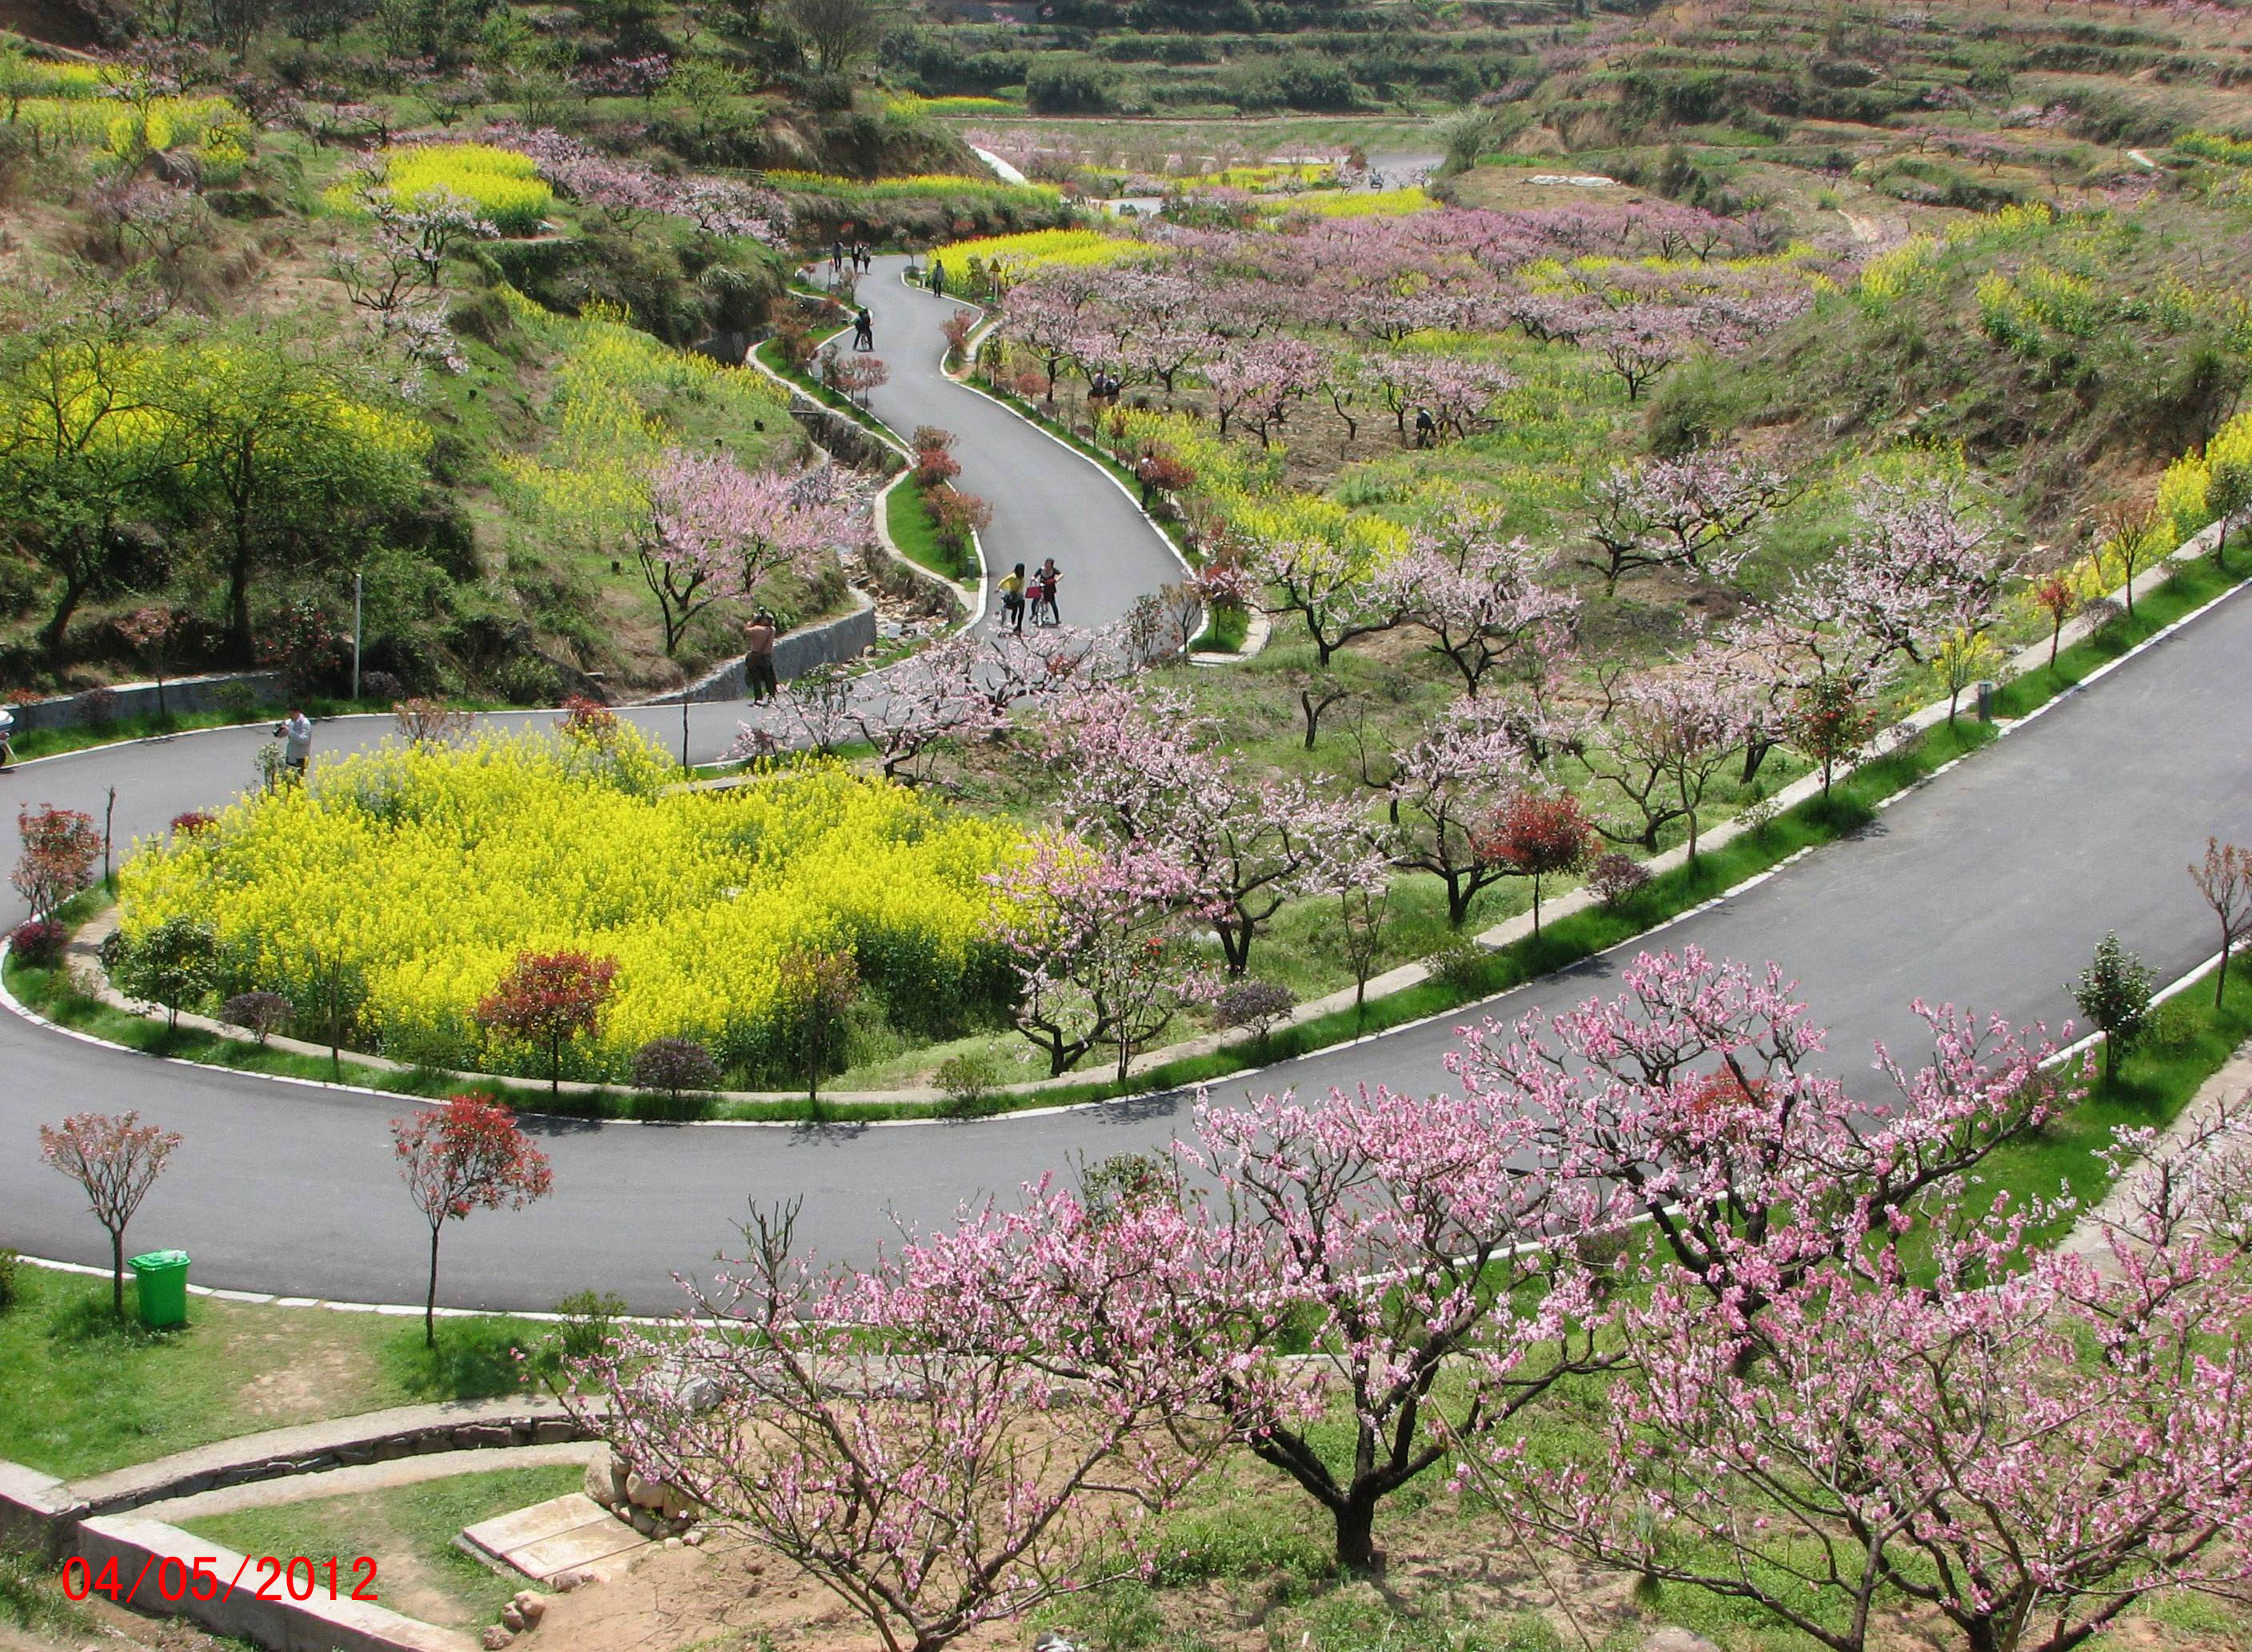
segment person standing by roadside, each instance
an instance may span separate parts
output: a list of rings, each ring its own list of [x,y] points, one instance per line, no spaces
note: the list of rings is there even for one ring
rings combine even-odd
[[[778,691],[774,660],[777,628],[772,613],[761,607],[744,629],[746,646],[745,673],[747,694],[754,704],[771,700]]]
[[[944,264],[935,259],[931,265],[928,276],[928,290],[935,295],[943,299],[946,290],[946,278]]]
[[[1060,624],[1057,601],[1060,571],[1053,557],[1046,559],[1035,579],[1035,596],[1032,616],[1036,624],[1055,627]]]
[[[13,710],[0,705],[0,773],[11,772],[17,760],[11,745],[17,720]]]
[[[1141,487],[1141,506],[1145,512],[1151,509],[1157,489],[1159,469],[1154,446],[1146,446],[1135,467],[1134,474]]]
[[[1011,629],[1021,634],[1025,615],[1025,568],[1023,563],[1015,564],[1012,572],[1003,578],[998,585],[1003,604],[1003,624]]]
[[[283,765],[301,783],[308,774],[313,732],[313,722],[302,709],[293,707],[275,732],[284,742]]]

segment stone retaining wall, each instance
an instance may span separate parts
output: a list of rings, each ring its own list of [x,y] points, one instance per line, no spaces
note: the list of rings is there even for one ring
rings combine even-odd
[[[791,385],[790,414],[804,429],[809,438],[839,461],[854,469],[882,475],[902,464],[896,452],[879,438],[856,421]]]
[[[785,634],[777,640],[774,655],[777,679],[789,682],[820,663],[839,663],[856,658],[873,647],[878,636],[875,609],[857,590],[853,598],[862,604],[853,614]],[[744,657],[737,656],[682,690],[655,696],[641,704],[658,705],[743,699],[747,691]]]
[[[173,714],[202,713],[240,707],[247,712],[261,704],[275,704],[281,693],[282,673],[272,671],[187,677],[166,681],[163,690],[163,709]],[[55,697],[13,707],[18,732],[80,725],[93,721],[89,694]],[[116,718],[154,714],[158,711],[158,688],[154,683],[119,684],[108,691],[115,697],[108,715]]]

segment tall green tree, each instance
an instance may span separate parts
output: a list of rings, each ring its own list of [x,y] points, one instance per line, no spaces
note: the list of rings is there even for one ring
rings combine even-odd
[[[52,575],[59,587],[39,640],[51,656],[57,652],[80,602],[110,579],[120,558],[118,527],[154,510],[184,456],[173,423],[157,400],[151,343],[130,303],[102,303],[0,343],[0,529],[23,554]]]
[[[247,660],[252,651],[251,593],[261,571],[284,565],[295,569],[336,566],[366,546],[383,518],[411,503],[421,484],[427,433],[421,426],[381,404],[372,384],[351,365],[292,342],[244,336],[205,343],[168,362],[163,396],[187,453],[184,475],[191,503],[226,571],[226,645],[236,657]]]

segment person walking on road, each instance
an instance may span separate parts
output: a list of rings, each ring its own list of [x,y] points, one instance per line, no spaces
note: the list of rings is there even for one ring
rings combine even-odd
[[[0,773],[11,772],[15,766],[16,759],[12,746],[12,738],[17,720],[12,709],[0,705]]]
[[[1057,600],[1060,571],[1053,557],[1045,560],[1034,580],[1033,619],[1036,624],[1052,627],[1060,626]]]
[[[946,290],[946,279],[944,264],[935,259],[931,265],[928,276],[928,290],[935,295],[943,299]]]
[[[313,732],[313,722],[301,708],[292,708],[282,724],[277,725],[275,732],[284,741],[283,767],[302,783],[308,774]]]
[[[1025,568],[1023,563],[1015,564],[1012,572],[1002,579],[999,587],[1003,605],[1003,624],[1011,629],[1021,634],[1025,615]]]
[[[761,607],[745,628],[747,692],[754,704],[771,700],[778,691],[774,660],[777,628],[772,613]]]
[[[857,311],[854,325],[854,349],[858,351],[872,351],[872,316],[864,305]]]

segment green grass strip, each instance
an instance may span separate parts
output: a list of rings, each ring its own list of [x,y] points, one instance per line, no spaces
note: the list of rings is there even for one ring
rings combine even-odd
[[[935,522],[921,489],[910,482],[893,488],[886,498],[886,526],[894,545],[909,560],[944,579],[966,582],[975,580],[975,569],[963,566],[963,559],[939,539]]]

